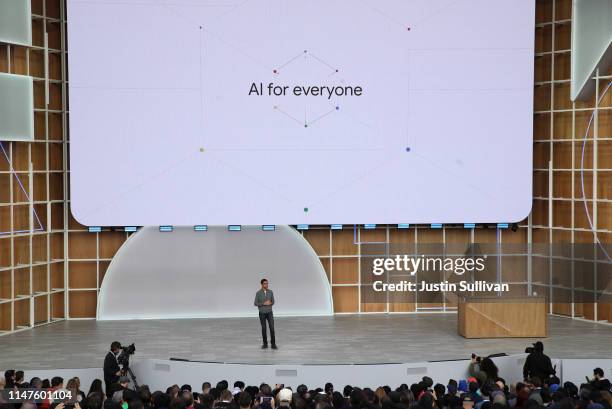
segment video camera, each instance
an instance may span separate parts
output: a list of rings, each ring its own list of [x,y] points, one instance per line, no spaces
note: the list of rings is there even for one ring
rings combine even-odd
[[[125,369],[129,368],[129,357],[134,354],[136,349],[134,343],[130,344],[132,345],[126,346],[122,346],[121,348],[122,352],[118,355],[117,360],[119,364],[123,366],[124,370]]]

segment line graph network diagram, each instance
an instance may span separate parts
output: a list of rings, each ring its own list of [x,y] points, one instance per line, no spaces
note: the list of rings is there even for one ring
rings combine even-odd
[[[528,215],[531,205],[534,4],[507,0],[311,0],[68,0],[70,69],[71,207],[75,218],[85,225],[234,224],[316,224],[408,221],[413,223],[518,221]]]

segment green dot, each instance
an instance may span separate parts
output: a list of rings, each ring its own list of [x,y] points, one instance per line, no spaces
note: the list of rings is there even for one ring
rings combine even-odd
[[[308,207],[305,207],[304,210],[304,212],[308,212],[309,211]]]

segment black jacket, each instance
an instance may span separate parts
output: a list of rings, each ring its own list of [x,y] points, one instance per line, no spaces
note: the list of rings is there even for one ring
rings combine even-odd
[[[542,352],[536,351],[528,355],[523,368],[523,375],[525,379],[531,378],[536,376],[543,381],[549,378],[550,376],[555,374],[550,358]]]
[[[595,389],[604,391],[610,391],[611,389],[611,384],[609,380],[604,378],[603,379],[597,380],[592,380],[590,383]]]
[[[115,356],[110,350],[105,357],[103,369],[104,373],[104,380],[107,385],[118,382],[119,378],[116,374],[120,369],[119,365]]]

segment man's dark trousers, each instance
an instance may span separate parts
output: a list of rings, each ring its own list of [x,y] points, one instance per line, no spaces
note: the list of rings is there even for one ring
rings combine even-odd
[[[275,343],[275,339],[274,322],[273,312],[269,312],[265,313],[260,312],[259,315],[261,325],[262,333],[263,345],[268,345],[267,339],[267,335],[266,322],[267,321],[270,329],[271,343],[274,347]]]

